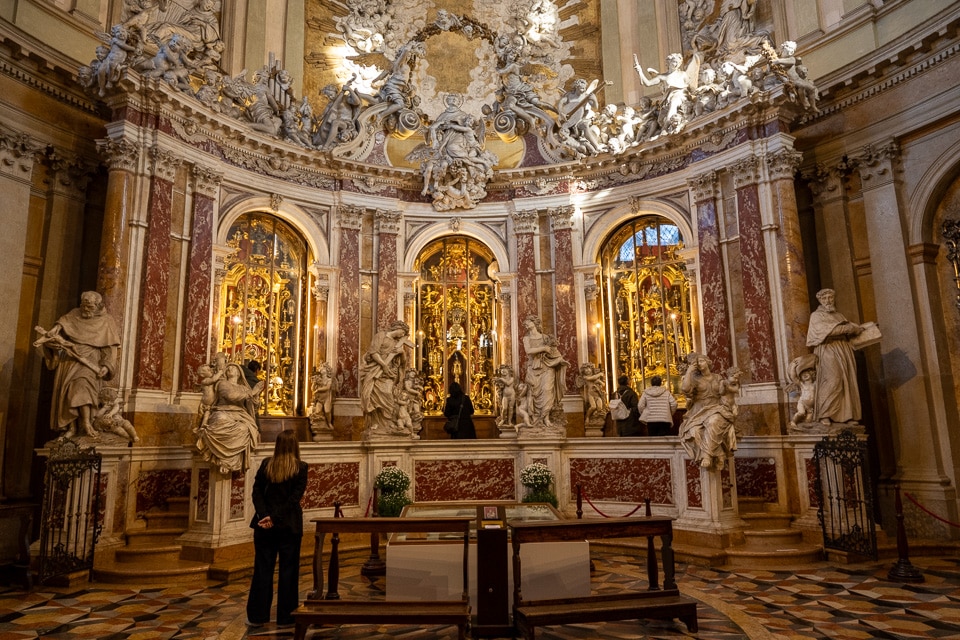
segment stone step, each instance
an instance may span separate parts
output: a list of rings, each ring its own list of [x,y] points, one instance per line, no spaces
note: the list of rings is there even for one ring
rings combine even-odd
[[[803,532],[787,528],[781,529],[751,530],[745,530],[744,535],[746,542],[746,546],[752,546],[756,548],[766,549],[772,547],[793,547],[803,543]]]
[[[782,514],[766,512],[749,512],[740,514],[741,519],[746,523],[750,530],[760,530],[783,529],[789,528],[793,520],[793,516],[789,514]]]
[[[153,563],[166,562],[174,562],[180,559],[181,548],[179,545],[157,546],[151,546],[142,545],[138,546],[129,546],[120,548],[115,551],[115,561],[118,563],[136,563],[144,561]]]
[[[727,560],[725,567],[730,568],[781,568],[814,563],[822,560],[824,556],[822,546],[805,543],[800,543],[795,545],[773,546],[766,548],[758,548],[747,544],[726,549]]]
[[[118,562],[113,559],[95,563],[93,574],[95,581],[113,584],[144,584],[157,585],[195,583],[203,585],[209,583],[208,574],[210,564],[192,561],[163,559],[155,560],[142,559],[135,562]]]
[[[141,516],[146,523],[146,529],[171,529],[178,528],[185,531],[188,527],[189,523],[188,513],[184,513],[163,511],[150,511]]]
[[[126,531],[127,547],[159,547],[171,546],[175,544],[177,539],[186,531],[186,527],[175,527],[173,528],[159,528],[137,529]]]

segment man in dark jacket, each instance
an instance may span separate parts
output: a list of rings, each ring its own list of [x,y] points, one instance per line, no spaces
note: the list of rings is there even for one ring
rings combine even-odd
[[[622,437],[637,436],[645,435],[641,431],[639,423],[639,415],[637,409],[639,399],[637,394],[629,385],[629,380],[627,376],[620,376],[618,379],[618,387],[615,394],[630,411],[629,415],[626,419],[616,421],[618,435]]]

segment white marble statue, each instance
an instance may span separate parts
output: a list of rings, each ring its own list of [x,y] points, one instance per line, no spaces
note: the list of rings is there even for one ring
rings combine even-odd
[[[398,320],[376,334],[371,342],[360,366],[360,406],[364,416],[366,430],[365,437],[413,437],[412,429],[400,423],[398,395],[403,392],[403,380],[408,361],[405,349],[413,349],[415,345],[408,338],[409,328],[406,323]]]
[[[198,368],[202,390],[201,399],[201,413],[198,426],[194,430],[197,437],[196,448],[202,458],[213,465],[221,474],[228,475],[232,472],[245,472],[260,441],[260,435],[256,417],[260,394],[265,383],[261,380],[252,389],[248,384],[240,365],[236,363],[224,363],[223,354],[219,354],[215,365],[203,365]]]
[[[686,106],[690,96],[689,92],[696,89],[701,59],[697,54],[693,56],[686,67],[682,67],[683,59],[679,53],[672,53],[666,56],[667,70],[662,73],[650,67],[646,71],[652,75],[648,78],[640,64],[638,57],[634,53],[634,67],[643,86],[650,87],[659,85],[663,93],[659,117],[659,123],[663,133],[674,134],[682,130],[689,118]]]
[[[100,405],[94,414],[93,425],[102,438],[106,436],[114,436],[133,443],[139,442],[140,438],[131,422],[122,416],[122,408],[123,404],[121,395],[116,387],[103,386],[99,396]]]
[[[816,379],[817,357],[813,354],[806,354],[793,359],[788,368],[787,372],[790,383],[786,390],[796,392],[798,396],[796,409],[787,425],[791,432],[798,430],[798,425],[806,423],[813,422],[816,392]]]
[[[786,41],[781,44],[779,52],[768,56],[771,67],[781,78],[785,86],[790,90],[795,101],[809,111],[816,112],[819,93],[814,83],[806,77],[806,70],[799,56],[795,56],[797,44],[792,41]]]
[[[315,441],[325,439],[333,431],[333,418],[332,413],[334,397],[339,387],[338,381],[335,377],[332,366],[328,363],[322,363],[310,378],[310,385],[313,402],[311,406],[309,415],[311,432]]]
[[[817,293],[818,307],[810,315],[807,337],[807,346],[812,348],[817,358],[816,387],[813,409],[813,419],[827,425],[831,423],[858,423],[861,417],[861,407],[856,374],[856,365],[850,339],[864,331],[861,325],[849,321],[835,309],[835,290],[823,289]]]
[[[39,337],[33,344],[41,350],[46,366],[56,371],[51,404],[51,429],[60,434],[60,438],[72,438],[76,436],[98,437],[93,423],[95,414],[101,403],[100,394],[104,381],[112,380],[117,368],[117,351],[120,343],[118,330],[112,317],[106,313],[101,294],[88,290],[81,295],[80,306],[61,316],[50,330],[35,327]]]
[[[686,453],[704,468],[720,471],[725,467],[727,460],[737,448],[737,434],[735,424],[737,413],[737,398],[740,389],[739,376],[735,371],[729,378],[712,372],[710,360],[704,355],[693,352],[687,355],[686,369],[681,380],[681,390],[687,398],[687,410],[679,430],[679,436]]]
[[[496,376],[494,378],[494,385],[498,392],[498,399],[499,407],[496,420],[497,427],[509,427],[514,425],[514,418],[517,401],[517,381],[512,365],[504,364],[498,368]]]
[[[526,332],[523,338],[523,345],[527,357],[525,381],[527,385],[530,398],[529,411],[532,421],[531,428],[538,431],[559,432],[564,431],[562,403],[565,387],[565,371],[568,364],[561,355],[554,337],[542,332],[542,326],[539,318],[531,316],[524,321]]]
[[[339,89],[334,85],[327,85],[321,90],[321,94],[327,98],[328,102],[321,115],[312,141],[314,145],[322,150],[328,150],[340,143],[352,140],[359,134],[358,118],[363,105],[363,99],[354,87],[353,83],[357,79],[355,74]]]
[[[592,363],[588,362],[581,364],[576,380],[577,387],[581,389],[584,405],[585,416],[584,420],[587,425],[604,424],[607,409],[605,376],[603,370]]]

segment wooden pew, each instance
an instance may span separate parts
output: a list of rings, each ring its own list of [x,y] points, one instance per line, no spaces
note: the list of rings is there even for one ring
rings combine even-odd
[[[544,522],[510,522],[512,540],[514,593],[513,610],[515,627],[527,640],[535,640],[535,627],[635,619],[681,619],[691,633],[698,631],[696,601],[680,594],[675,581],[675,570],[672,546],[672,522],[671,518],[644,517]],[[533,601],[525,600],[521,591],[522,571],[520,551],[524,543],[594,540],[601,539],[646,537],[651,540],[658,535],[662,540],[661,559],[664,579],[662,589],[658,584],[656,559],[646,562],[649,587],[647,591],[630,591],[581,597]]]
[[[313,572],[314,585],[303,604],[294,613],[296,640],[303,640],[310,625],[370,624],[414,624],[457,625],[460,640],[465,640],[470,617],[468,569],[468,555],[472,518],[337,518],[313,518],[316,528]],[[379,534],[402,533],[457,533],[462,539],[463,550],[462,561],[463,590],[459,599],[437,601],[341,600],[338,590],[340,561],[338,548],[340,534]],[[324,595],[323,548],[327,534],[332,535],[328,570],[327,591]]]

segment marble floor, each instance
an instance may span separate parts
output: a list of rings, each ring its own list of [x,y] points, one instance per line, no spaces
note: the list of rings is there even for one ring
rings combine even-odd
[[[570,640],[698,637],[704,640],[821,638],[828,639],[857,639],[960,638],[960,557],[918,557],[910,560],[926,579],[922,584],[893,583],[886,578],[893,561],[838,566],[822,562],[789,570],[725,570],[686,565],[679,567],[678,578],[681,591],[699,601],[700,633],[691,635],[680,622],[656,621],[573,625],[538,629],[537,637],[546,640]],[[191,639],[291,638],[294,631],[269,625],[251,630],[245,624],[246,582],[134,588],[91,583],[71,588],[38,587],[28,592],[7,587],[0,590],[0,640],[39,638],[71,640],[94,638],[99,640],[180,638]],[[336,640],[382,638],[410,640],[427,639],[453,640],[457,635],[454,627],[429,627],[358,625],[310,630],[307,638]],[[631,586],[645,587],[638,575],[623,569],[625,559],[613,554],[596,555],[593,582],[598,591]],[[371,586],[354,573],[341,575],[341,587],[356,590],[379,590],[379,582]],[[311,583],[310,575],[302,575],[301,586],[305,593]]]

